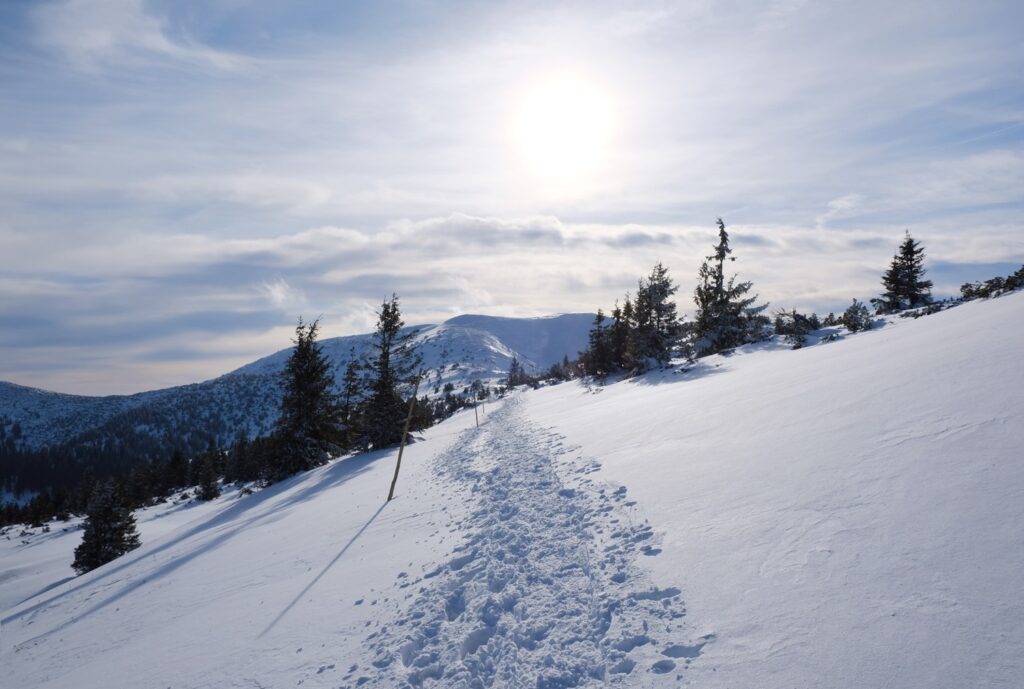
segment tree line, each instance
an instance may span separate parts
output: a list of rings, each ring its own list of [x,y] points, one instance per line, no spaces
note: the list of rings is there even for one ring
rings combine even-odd
[[[671,359],[680,357],[690,360],[727,351],[777,335],[796,348],[803,347],[809,334],[827,327],[844,326],[850,333],[872,328],[875,316],[897,313],[914,316],[948,306],[950,302],[934,303],[931,292],[933,283],[925,278],[924,247],[907,232],[881,279],[882,293],[869,301],[875,310],[855,298],[842,314],[829,313],[826,317],[789,310],[778,311],[773,321],[766,313],[768,304],[758,304],[752,283],[727,274],[726,265],[736,260],[723,219],[717,219],[718,240],[698,271],[692,299],[696,309],[691,320],[680,318],[673,297],[679,290],[663,264],[657,263],[647,277],[639,280],[635,293],[614,304],[607,316],[603,308],[597,311],[585,349],[575,361],[566,360],[554,366],[541,377],[553,380],[566,380],[587,376],[602,380],[615,373],[632,375],[667,365]],[[962,300],[992,296],[1024,286],[1024,267],[1008,277],[966,284],[961,288]],[[507,385],[539,382],[524,375],[514,364],[507,378]]]

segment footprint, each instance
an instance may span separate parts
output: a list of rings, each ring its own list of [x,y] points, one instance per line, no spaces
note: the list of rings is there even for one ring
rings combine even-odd
[[[654,663],[651,667],[651,671],[657,674],[665,674],[675,669],[676,665],[674,661],[670,660],[661,660]]]
[[[715,639],[715,634],[709,634],[701,638],[699,643],[691,645],[676,644],[666,647],[661,654],[672,658],[695,658],[700,655],[704,646]]]

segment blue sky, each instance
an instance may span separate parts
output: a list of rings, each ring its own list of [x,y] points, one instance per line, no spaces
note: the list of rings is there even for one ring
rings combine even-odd
[[[410,322],[433,322],[463,312],[527,315],[606,308],[660,259],[679,281],[685,310],[698,264],[714,240],[714,219],[721,214],[733,231],[738,270],[774,307],[829,310],[876,293],[880,275],[906,228],[925,243],[939,293],[1024,263],[1024,7],[1018,2],[731,2],[579,3],[297,2],[79,0],[0,3],[0,380],[88,394],[134,391],[210,378],[286,345],[296,316],[322,316],[325,336],[367,331],[382,297],[398,291]]]

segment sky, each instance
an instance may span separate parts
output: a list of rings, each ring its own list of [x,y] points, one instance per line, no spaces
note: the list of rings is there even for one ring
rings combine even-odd
[[[397,292],[408,324],[437,322],[461,313],[526,316],[608,309],[660,260],[678,282],[681,311],[690,311],[697,268],[714,243],[719,215],[731,231],[736,270],[775,309],[831,311],[878,294],[880,277],[906,230],[923,243],[937,296],[956,294],[960,283],[1012,272],[1024,261],[1024,7],[1018,0],[625,2],[245,2],[241,0],[8,0],[0,3],[0,380],[78,394],[126,393],[209,379],[288,345],[296,317],[321,318],[323,337],[370,331],[381,300]]]

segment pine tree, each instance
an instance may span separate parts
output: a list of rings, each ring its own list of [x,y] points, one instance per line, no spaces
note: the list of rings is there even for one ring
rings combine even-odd
[[[268,467],[270,480],[278,480],[292,474],[326,462],[332,452],[338,451],[341,434],[336,397],[332,391],[333,383],[328,363],[317,340],[319,325],[317,320],[305,325],[300,318],[296,328],[295,346],[282,374],[284,391],[281,403],[280,413],[274,433],[278,451]]]
[[[614,369],[623,370],[627,368],[627,356],[630,332],[630,326],[629,319],[632,313],[632,307],[627,294],[626,301],[628,312],[625,307],[621,307],[616,303],[611,313],[612,323],[609,327],[609,340],[611,361]]]
[[[169,488],[172,489],[180,488],[187,485],[188,471],[188,464],[183,454],[180,449],[175,449],[166,467],[166,481]]]
[[[613,366],[611,334],[608,326],[604,325],[606,318],[602,310],[598,309],[593,326],[589,334],[589,346],[584,358],[584,363],[587,374],[602,379],[612,372]]]
[[[221,492],[218,480],[218,474],[216,464],[216,454],[213,452],[208,452],[199,457],[197,470],[198,482],[198,496],[200,500],[207,501],[212,500],[220,496]]]
[[[513,356],[506,376],[505,387],[510,390],[515,387],[524,384],[528,382],[528,377],[522,365],[519,361],[517,357]]]
[[[111,561],[140,546],[139,535],[136,529],[134,517],[125,502],[123,494],[111,480],[95,489],[88,505],[86,518],[83,524],[83,540],[75,549],[72,567],[78,574],[87,572]]]
[[[343,378],[339,409],[342,429],[342,446],[344,450],[366,446],[362,436],[360,405],[365,395],[365,388],[363,379],[361,374],[364,367],[357,358],[353,348],[350,353]]]
[[[650,275],[642,286],[645,293],[645,302],[649,310],[648,329],[644,337],[646,345],[644,354],[662,366],[667,365],[678,346],[682,330],[682,325],[678,316],[676,304],[672,299],[678,288],[669,276],[667,269],[659,262],[654,267]]]
[[[726,260],[735,261],[729,242],[729,237],[723,221],[718,218],[719,240],[712,255],[708,256],[698,272],[698,283],[694,296],[697,311],[691,328],[694,354],[701,356],[719,352],[762,338],[764,329],[771,321],[762,313],[768,305],[753,306],[757,296],[746,296],[752,286],[751,282],[735,283],[735,275],[726,280],[724,266]]]
[[[393,295],[390,299],[384,301],[378,314],[378,321],[373,340],[374,358],[370,366],[369,396],[364,417],[365,433],[374,448],[386,447],[401,443],[407,409],[398,387],[411,383],[421,364],[420,358],[412,348],[409,336],[401,337],[401,330],[404,324],[401,315],[398,296]]]
[[[893,312],[924,305],[930,303],[932,282],[924,279],[925,271],[923,266],[924,256],[924,247],[916,242],[907,231],[889,268],[881,277],[884,290],[882,296],[871,300],[878,313]]]
[[[841,323],[851,332],[857,332],[863,330],[870,329],[872,324],[870,314],[866,306],[855,298],[852,303],[846,310],[841,318]]]
[[[793,349],[798,349],[804,346],[806,337],[812,332],[820,328],[821,324],[814,313],[809,317],[794,311],[783,311],[776,314],[774,332],[778,335],[782,335],[786,342],[793,345]]]

